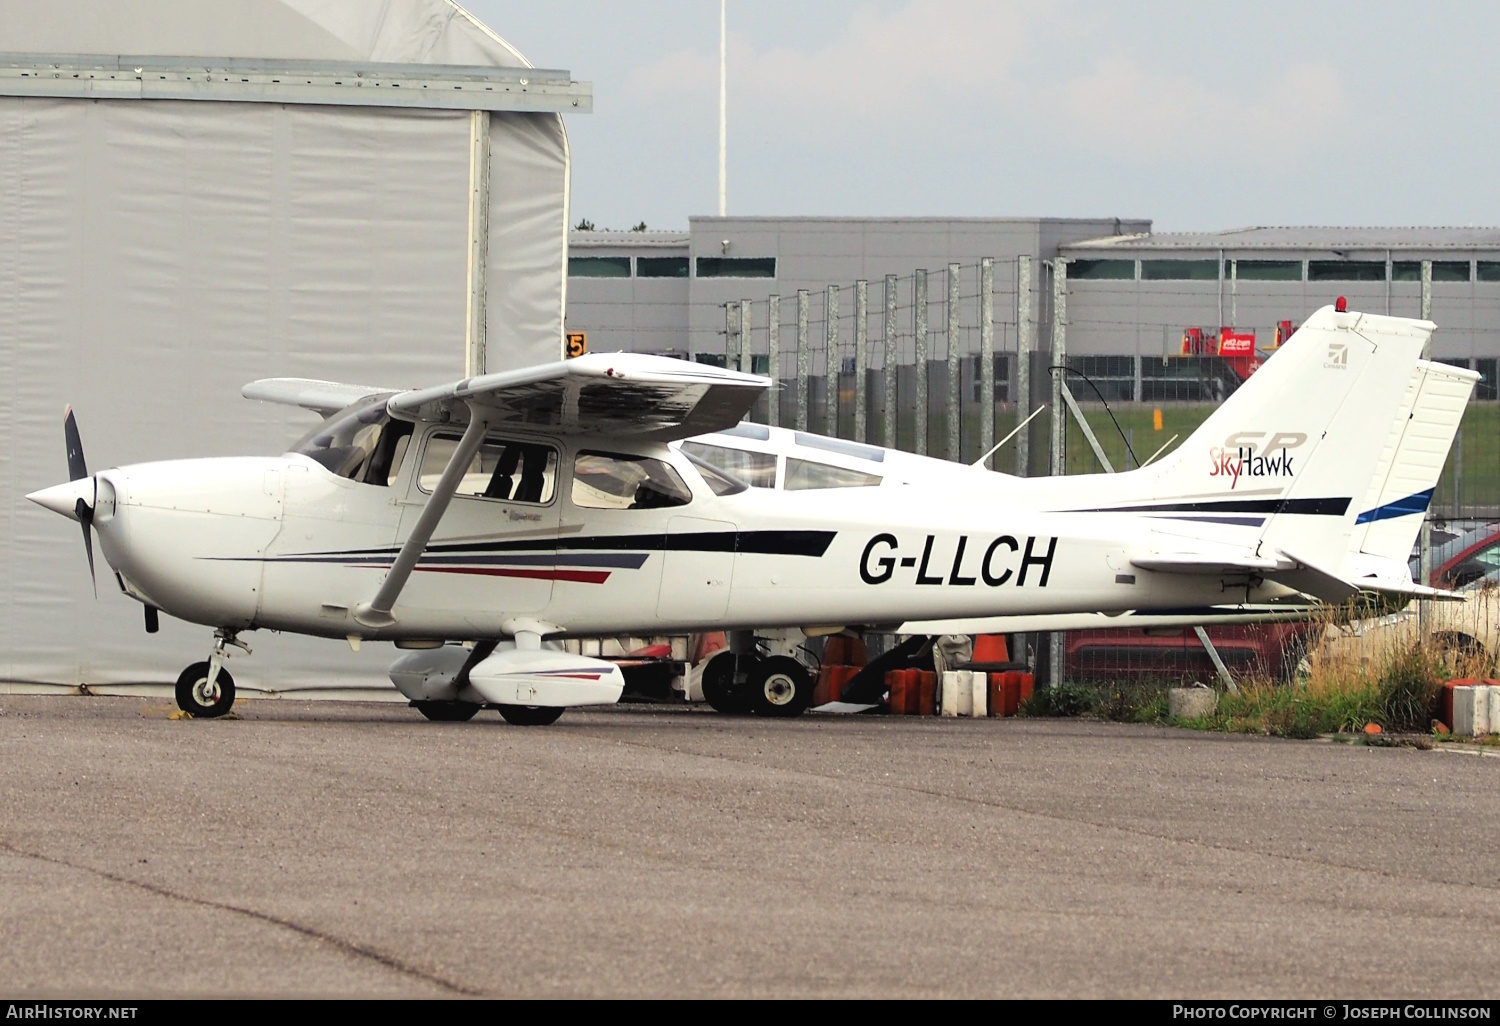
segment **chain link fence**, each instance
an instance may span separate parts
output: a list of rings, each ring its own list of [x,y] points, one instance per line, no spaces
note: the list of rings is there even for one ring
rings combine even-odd
[[[1127,470],[1159,458],[1189,436],[1296,325],[1284,321],[1250,330],[1224,326],[1224,296],[1195,282],[1154,282],[1145,299],[1111,302],[1110,282],[1069,281],[1063,261],[984,261],[725,304],[723,364],[771,377],[775,385],[752,413],[753,420],[970,463],[985,457],[993,469],[1029,476]],[[1213,680],[1216,654],[1229,672],[1287,678],[1308,641],[1305,626],[1209,627],[1210,647],[1194,630],[1074,632],[1058,640],[1020,639],[1039,662],[1064,662],[1051,680],[1143,678]],[[1488,375],[1475,391],[1428,514],[1440,537],[1500,522],[1500,403],[1496,399],[1494,359],[1462,362]]]

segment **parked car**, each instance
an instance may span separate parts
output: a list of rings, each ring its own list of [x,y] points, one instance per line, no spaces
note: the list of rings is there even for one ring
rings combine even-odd
[[[1494,676],[1500,647],[1500,567],[1455,589],[1463,595],[1462,601],[1434,601],[1428,603],[1428,648],[1444,663],[1446,671],[1456,676]],[[1316,658],[1334,661],[1347,661],[1368,668],[1377,667],[1394,654],[1408,651],[1423,642],[1420,605],[1414,602],[1395,614],[1328,627]],[[1454,577],[1467,577],[1474,560],[1471,554],[1450,559],[1448,572]],[[1440,579],[1434,573],[1434,585]]]
[[[1065,651],[1066,671],[1069,678],[1082,680],[1157,679],[1211,682],[1217,680],[1217,670],[1193,628],[1135,628],[1068,632]],[[1288,622],[1267,624],[1207,627],[1206,632],[1229,672],[1235,677],[1254,676],[1290,681],[1306,651],[1309,635],[1318,628],[1306,623]]]
[[[1500,524],[1490,524],[1461,534],[1433,547],[1431,556],[1433,586],[1442,589],[1458,589],[1500,570]],[[1410,565],[1413,580],[1420,580],[1419,558],[1413,557]]]

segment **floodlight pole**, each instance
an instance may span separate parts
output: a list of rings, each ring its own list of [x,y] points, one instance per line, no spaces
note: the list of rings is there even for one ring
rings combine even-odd
[[[719,108],[719,191],[718,214],[721,218],[727,216],[727,0],[721,0],[720,37],[720,85]]]

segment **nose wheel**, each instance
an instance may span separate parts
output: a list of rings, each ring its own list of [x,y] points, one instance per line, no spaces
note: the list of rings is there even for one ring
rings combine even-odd
[[[204,661],[189,665],[177,679],[175,695],[178,707],[194,718],[214,718],[221,717],[229,712],[233,705],[235,697],[235,683],[228,671],[220,668],[215,678],[210,681],[210,662]]]
[[[235,697],[235,686],[233,678],[223,666],[231,647],[250,653],[249,645],[237,639],[237,633],[224,628],[216,632],[214,645],[209,660],[192,664],[183,671],[176,684],[175,695],[179,708],[194,718],[215,718],[224,716],[232,708]]]

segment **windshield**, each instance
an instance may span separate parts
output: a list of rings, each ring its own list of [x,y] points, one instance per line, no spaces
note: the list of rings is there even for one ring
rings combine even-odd
[[[338,477],[387,487],[399,472],[414,425],[404,421],[393,421],[385,407],[392,393],[367,397],[326,419],[293,444],[289,451],[306,455]]]

